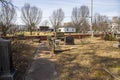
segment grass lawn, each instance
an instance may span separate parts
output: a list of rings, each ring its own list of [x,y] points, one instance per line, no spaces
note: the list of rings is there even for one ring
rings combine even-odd
[[[56,61],[55,61],[59,79],[62,80],[118,80],[114,78],[106,71],[108,71],[113,75],[118,78],[120,78],[120,49],[114,48],[112,45],[117,42],[113,41],[106,41],[102,40],[99,38],[89,39],[91,38],[84,38],[86,39],[76,40],[75,41],[75,45],[61,45],[61,48],[65,50],[62,52],[57,53],[55,59],[56,57]]]

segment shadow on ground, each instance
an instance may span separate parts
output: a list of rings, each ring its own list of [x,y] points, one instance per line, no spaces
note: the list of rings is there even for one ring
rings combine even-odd
[[[35,60],[32,64],[30,69],[29,70],[27,75],[25,79],[26,80],[55,80],[56,73],[55,70],[54,62],[53,62],[49,60],[44,58],[40,58],[40,59]]]
[[[29,41],[21,40],[15,40],[17,41],[12,41],[12,46],[11,44],[12,48],[13,58],[13,63],[16,70],[16,73],[15,80],[23,80],[24,77],[27,69],[31,61],[32,62],[34,60],[33,57],[35,52],[37,48],[37,46],[34,46],[34,43]]]
[[[120,61],[120,58],[116,58],[101,56],[96,55],[96,52],[90,52],[80,53],[70,54],[66,52],[67,53],[61,54],[63,55],[58,55],[58,60],[56,64],[59,77],[60,80],[115,80],[110,74],[104,71],[104,67],[105,68],[109,70],[111,68],[120,68],[120,64],[119,65]],[[118,73],[114,75],[120,76],[120,72],[119,74],[120,69],[119,69]]]

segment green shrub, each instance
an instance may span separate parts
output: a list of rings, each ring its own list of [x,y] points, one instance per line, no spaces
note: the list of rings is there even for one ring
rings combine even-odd
[[[104,40],[113,41],[117,40],[116,39],[115,37],[110,34],[106,34],[104,37]]]
[[[64,33],[62,32],[56,32],[56,36],[59,37],[64,37]]]

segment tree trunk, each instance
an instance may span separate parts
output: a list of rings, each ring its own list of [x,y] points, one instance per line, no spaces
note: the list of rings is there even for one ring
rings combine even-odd
[[[93,28],[91,27],[93,27],[91,23],[90,28],[91,34],[91,38],[95,37],[94,36]]]
[[[30,30],[30,35],[32,35],[32,30]]]
[[[80,32],[81,32],[80,29],[81,27],[79,25],[79,39],[81,39]]]
[[[54,38],[57,39],[57,31],[55,27],[54,32]]]
[[[8,35],[7,34],[6,31],[3,31],[2,34],[4,36]]]
[[[7,32],[6,26],[2,25],[2,29],[1,27],[2,32],[2,36],[6,36],[7,35],[6,30]]]

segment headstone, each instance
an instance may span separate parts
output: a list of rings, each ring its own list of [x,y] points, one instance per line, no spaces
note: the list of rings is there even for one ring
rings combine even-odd
[[[52,41],[52,37],[51,36],[47,36],[47,41],[49,49],[51,46]]]
[[[65,44],[68,45],[74,45],[74,38],[71,36],[66,36],[65,39]]]
[[[115,44],[113,44],[113,47],[120,48],[120,37],[118,40],[117,38],[118,42]]]
[[[5,40],[0,38],[0,80],[14,80],[14,77],[15,71],[13,67],[12,60],[12,55],[11,48],[11,44],[10,40]]]

